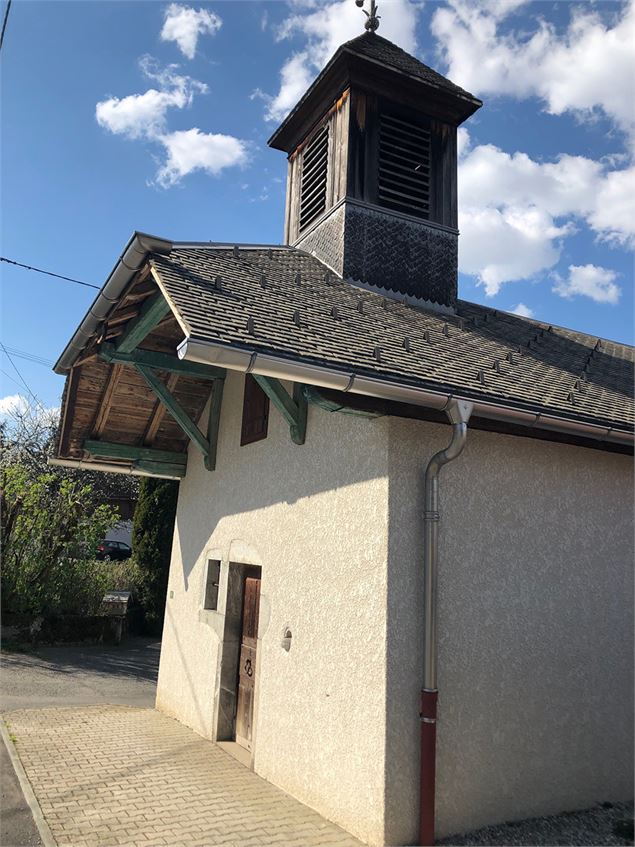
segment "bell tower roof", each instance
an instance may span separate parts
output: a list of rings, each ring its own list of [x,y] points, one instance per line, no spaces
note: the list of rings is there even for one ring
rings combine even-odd
[[[385,38],[373,32],[365,33],[341,45],[310,87],[267,142],[271,147],[291,153],[307,134],[312,124],[319,120],[329,106],[349,87],[354,86],[399,99],[404,106],[412,106],[419,111],[426,102],[426,112],[456,126],[460,124],[482,106],[483,102]]]

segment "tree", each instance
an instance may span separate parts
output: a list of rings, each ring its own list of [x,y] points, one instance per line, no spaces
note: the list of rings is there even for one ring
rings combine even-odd
[[[133,556],[140,573],[140,599],[145,612],[146,629],[152,634],[160,635],[162,631],[178,493],[178,481],[153,478],[145,478],[141,480],[133,527]]]
[[[125,486],[110,484],[110,475],[77,471],[47,466],[47,459],[53,453],[58,415],[57,410],[43,410],[19,398],[0,425],[0,469],[1,473],[0,506],[3,565],[1,578],[3,610],[31,616],[47,616],[68,612],[87,615],[96,611],[105,589],[118,587],[110,584],[115,575],[95,560],[97,546],[108,530],[118,522],[119,514],[104,501],[117,496],[126,496],[137,487],[124,478]]]

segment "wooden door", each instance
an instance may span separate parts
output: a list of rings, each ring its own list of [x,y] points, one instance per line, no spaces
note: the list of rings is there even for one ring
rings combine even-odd
[[[242,631],[239,664],[236,723],[236,741],[249,750],[252,750],[252,734],[256,669],[256,661],[260,590],[260,579],[251,577],[245,578],[242,617]]]

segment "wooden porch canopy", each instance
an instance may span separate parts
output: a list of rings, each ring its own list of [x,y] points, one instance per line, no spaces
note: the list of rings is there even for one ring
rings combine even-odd
[[[206,469],[215,470],[218,430],[226,370],[210,365],[181,361],[175,351],[189,331],[167,293],[151,261],[153,253],[143,246],[142,236],[137,232],[55,367],[67,376],[62,402],[62,417],[53,464],[66,464],[109,471],[178,479],[186,475],[189,442],[202,453]],[[258,377],[260,385],[290,424],[292,439],[303,444],[306,424],[306,401],[290,397],[277,379]],[[128,254],[135,249],[142,259],[136,270],[127,265]],[[114,282],[120,293],[113,296],[112,278],[124,267],[124,284]],[[200,420],[209,399],[209,408],[205,420]],[[101,319],[98,312],[105,308],[106,314]]]
[[[95,466],[110,470],[179,479],[186,473],[188,443],[190,439],[204,456],[206,468],[215,468],[217,434],[225,373],[223,369],[179,361],[175,351],[184,334],[176,315],[154,277],[149,263],[145,262],[135,274],[68,373],[62,403],[62,420],[58,435],[57,456],[60,461],[80,462],[83,467]],[[210,396],[212,401],[202,430],[197,423]]]

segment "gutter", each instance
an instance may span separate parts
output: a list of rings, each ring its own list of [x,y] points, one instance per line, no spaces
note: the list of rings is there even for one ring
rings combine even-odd
[[[423,654],[423,682],[420,713],[421,730],[420,737],[421,756],[420,763],[420,819],[419,844],[423,847],[434,845],[435,821],[436,753],[437,691],[437,595],[439,515],[439,475],[443,466],[459,457],[463,450],[467,436],[467,425],[474,406],[469,402],[452,400],[445,411],[452,425],[453,432],[450,444],[431,458],[425,471],[424,498],[424,631]]]
[[[139,232],[135,232],[129,241],[103,287],[98,294],[81,323],[64,350],[53,368],[54,372],[63,375],[67,374],[93,335],[96,329],[107,316],[134,275],[142,268],[149,252],[170,253],[173,242]]]
[[[474,416],[535,428],[560,432],[601,442],[615,443],[632,447],[635,440],[633,432],[608,426],[579,422],[541,412],[513,408],[491,401],[483,401],[444,391],[437,391],[404,385],[393,380],[373,378],[330,368],[295,361],[264,353],[231,347],[213,342],[195,340],[188,336],[177,348],[178,357],[182,360],[214,365],[228,369],[302,383],[309,385],[427,407],[447,412],[454,401],[472,404]]]
[[[150,472],[130,465],[123,465],[112,463],[99,462],[49,457],[46,463],[50,466],[56,466],[80,470],[100,471],[113,473],[117,473],[136,476],[161,478],[180,481],[181,477],[155,471]]]

